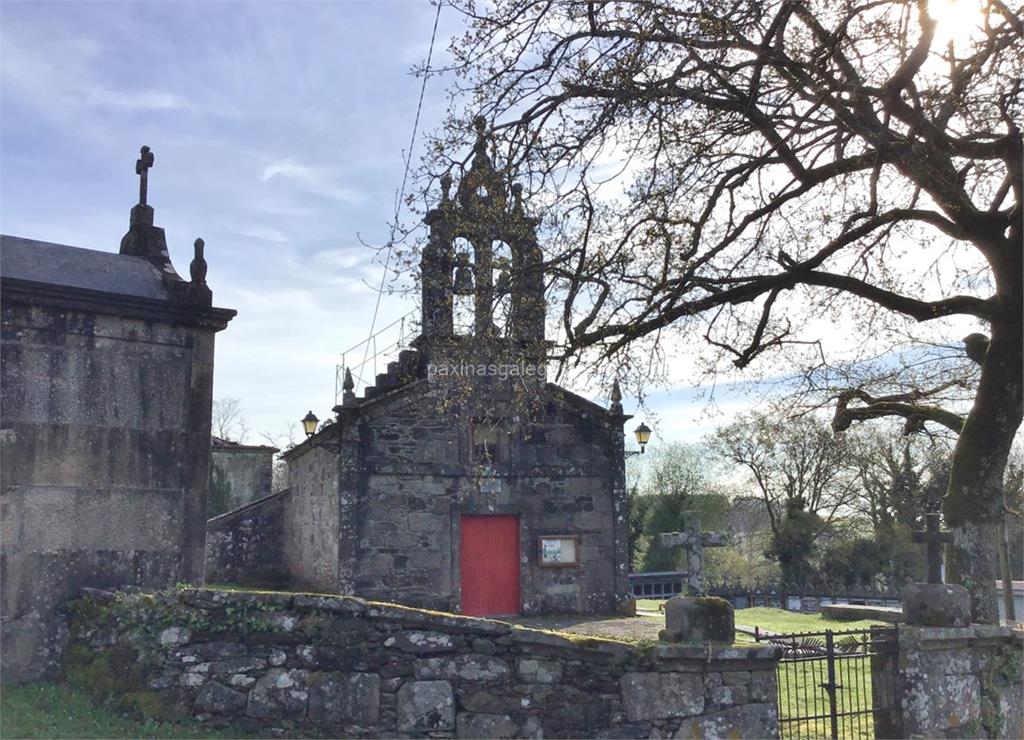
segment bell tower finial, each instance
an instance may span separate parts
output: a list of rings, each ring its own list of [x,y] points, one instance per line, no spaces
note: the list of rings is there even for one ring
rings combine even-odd
[[[140,177],[140,186],[139,205],[147,206],[148,180],[148,171],[154,164],[154,156],[149,146],[143,145],[140,150],[140,156],[136,163],[135,171]]]
[[[621,401],[622,401],[622,395],[618,378],[613,381],[610,397],[610,402],[609,411],[614,414],[622,414],[623,409]]]
[[[450,171],[446,171],[440,178],[440,182],[442,193],[442,203],[446,203],[450,201],[450,192],[453,181]]]

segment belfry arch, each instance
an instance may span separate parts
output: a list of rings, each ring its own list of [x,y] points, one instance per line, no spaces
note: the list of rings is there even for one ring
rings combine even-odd
[[[452,195],[453,178],[447,172],[441,179],[441,198],[437,206],[429,211],[425,219],[431,231],[421,258],[422,283],[423,329],[415,344],[429,356],[431,345],[456,336],[469,336],[477,339],[500,338],[523,344],[532,343],[543,348],[545,315],[544,301],[543,257],[536,238],[537,220],[526,215],[520,184],[510,182],[505,172],[495,167],[490,151],[491,143],[483,118],[474,122],[477,134],[471,163]],[[467,332],[467,300],[471,296],[472,328]]]

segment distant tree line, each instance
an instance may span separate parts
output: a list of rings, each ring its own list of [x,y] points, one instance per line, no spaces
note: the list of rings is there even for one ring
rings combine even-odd
[[[654,543],[657,533],[679,530],[688,516],[699,516],[702,529],[725,531],[730,535],[729,547],[705,551],[705,577],[745,584],[780,582],[829,588],[896,587],[926,577],[924,548],[912,542],[911,531],[923,528],[925,513],[939,510],[948,483],[953,447],[948,439],[902,435],[898,429],[864,428],[836,435],[825,422],[810,415],[789,420],[775,411],[743,415],[697,444],[668,444],[630,461],[632,566],[635,572],[686,569],[679,551],[661,549]],[[1011,459],[1005,482],[1010,567],[1016,579],[1024,575],[1024,555],[1021,543],[1021,499],[1024,488],[1024,459],[1017,453]]]

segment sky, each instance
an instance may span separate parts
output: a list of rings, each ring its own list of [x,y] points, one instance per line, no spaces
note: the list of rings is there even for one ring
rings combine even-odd
[[[389,0],[373,2],[99,1],[60,2],[3,0],[0,4],[0,229],[2,233],[116,253],[139,189],[134,169],[140,145],[151,146],[156,161],[149,175],[149,197],[179,273],[187,274],[194,238],[204,238],[214,305],[237,309],[238,315],[216,339],[215,399],[237,398],[248,425],[248,442],[261,442],[261,432],[283,443],[298,435],[298,421],[309,409],[325,420],[335,402],[335,371],[343,351],[368,338],[383,270],[377,249],[387,243],[422,82],[409,71],[426,58],[436,9],[424,0]],[[707,405],[693,390],[662,390],[650,397],[657,439],[696,440],[714,426]],[[443,76],[429,79],[420,121],[420,135],[440,125],[447,105]],[[384,327],[417,308],[413,297],[384,294],[375,326]],[[449,39],[461,30],[461,20],[447,7],[440,18],[433,66],[445,62]],[[724,392],[717,408],[727,416],[745,403]],[[397,326],[379,338],[379,348],[397,339]]]
[[[377,292],[384,274],[381,248],[388,242],[423,80],[410,72],[427,58],[436,10],[427,0],[0,0],[0,233],[116,253],[139,189],[134,167],[141,144],[153,148],[148,201],[165,230],[173,262],[187,276],[193,241],[202,236],[215,305],[237,310],[238,315],[217,338],[214,399],[237,399],[252,443],[270,439],[281,445],[300,437],[298,421],[311,409],[320,419],[330,418],[342,353],[367,340],[371,327],[393,326],[376,340],[379,352],[400,338],[398,319],[411,313],[415,321],[416,297]],[[697,369],[697,347],[679,346],[673,359],[675,387],[653,389],[639,411],[635,399],[624,399],[625,410],[654,428],[654,443],[698,439],[753,405],[759,397],[721,375],[712,395]],[[426,134],[440,126],[448,105],[446,76],[430,76],[424,97],[417,142],[411,157],[413,168],[421,159]],[[432,68],[445,66],[449,42],[463,31],[463,19],[448,6],[440,14]],[[845,334],[823,319],[806,327],[825,342],[842,346]],[[569,385],[600,403],[607,403],[607,389]],[[390,355],[382,351],[378,368],[366,367],[366,377],[383,370]],[[362,347],[343,356],[350,365]],[[412,215],[403,209],[399,219],[408,224]]]

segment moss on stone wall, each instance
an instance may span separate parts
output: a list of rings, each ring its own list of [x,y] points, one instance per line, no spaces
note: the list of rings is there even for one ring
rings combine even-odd
[[[155,594],[95,592],[72,605],[72,645],[64,658],[67,682],[121,712],[159,722],[191,716],[209,726],[238,722],[242,728],[296,732],[304,736],[492,736],[592,736],[641,723],[644,737],[655,731],[669,737],[680,728],[677,715],[665,709],[685,686],[695,711],[717,716],[741,707],[749,735],[759,735],[776,720],[769,704],[751,699],[756,666],[770,677],[780,649],[760,647],[758,655],[705,647],[691,651],[651,643],[640,647],[613,639],[530,629],[503,622],[365,601],[351,597],[188,589]],[[707,688],[725,684],[744,687],[718,697]]]
[[[210,490],[207,515],[211,517],[224,513],[233,508],[234,504],[231,482],[225,472],[214,466],[211,470]]]
[[[1019,651],[1007,645],[990,655],[984,663],[980,678],[981,712],[981,723],[985,736],[994,738],[1003,736],[1007,718],[1003,717],[1000,708],[1000,695],[1007,691],[1020,692],[1021,668]]]

